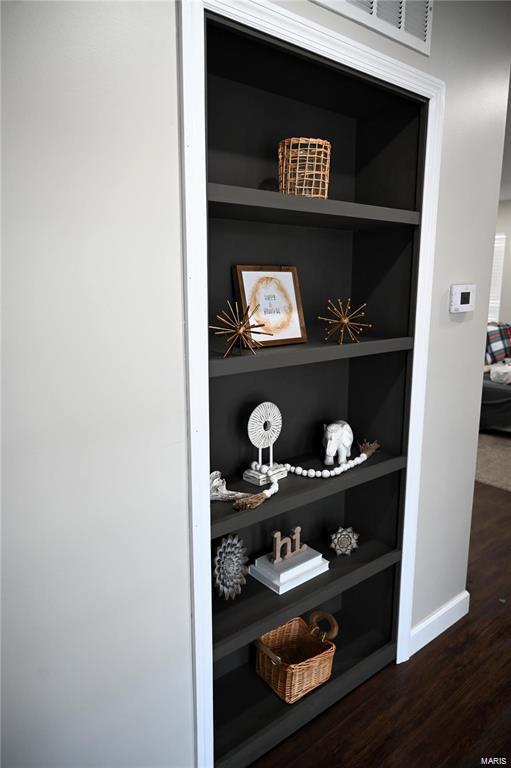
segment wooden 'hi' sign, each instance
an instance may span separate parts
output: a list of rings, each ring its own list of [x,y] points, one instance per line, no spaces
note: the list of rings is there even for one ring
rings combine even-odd
[[[272,559],[274,564],[278,563],[304,551],[308,545],[301,544],[300,536],[301,532],[301,527],[298,526],[292,530],[290,536],[282,538],[281,530],[273,532],[273,552]],[[283,549],[285,550],[283,556],[282,553]]]

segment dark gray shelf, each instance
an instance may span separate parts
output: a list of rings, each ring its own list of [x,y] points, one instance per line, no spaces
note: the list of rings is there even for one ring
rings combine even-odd
[[[354,551],[350,557],[336,557],[335,553],[324,546],[310,545],[317,549],[321,549],[330,562],[330,567],[328,571],[283,595],[279,596],[251,577],[247,576],[247,583],[241,595],[233,602],[215,599],[213,606],[214,623],[213,634],[213,660],[217,661],[229,654],[253,641],[266,631],[329,600],[343,592],[400,561],[401,552],[377,540],[370,540],[361,543],[358,549]]]
[[[236,768],[249,764],[294,732],[394,660],[396,655],[396,644],[375,631],[359,630],[353,626],[345,630],[341,618],[341,634],[336,641],[337,649],[334,659],[332,676],[329,681],[292,705],[282,702],[256,673],[252,665],[244,665],[218,680],[215,687],[215,747],[217,768]]]
[[[420,215],[418,211],[389,208],[331,199],[321,199],[287,195],[277,192],[220,184],[209,182],[208,189],[209,213],[211,217],[297,225],[343,229],[365,229],[393,225],[404,225],[415,226],[420,224]]]
[[[279,492],[255,510],[235,511],[231,503],[215,502],[211,503],[211,539],[218,537],[307,505],[324,498],[406,468],[406,456],[394,456],[384,451],[379,451],[363,464],[348,471],[337,477],[326,479],[312,479],[291,475],[279,482]],[[324,465],[318,458],[311,457],[293,460],[293,465],[323,470]],[[230,480],[228,485],[229,489],[258,493],[257,488],[242,481]]]
[[[407,351],[413,349],[413,337],[399,337],[383,339],[364,339],[357,343],[348,343],[341,345],[336,343],[314,342],[278,347],[270,347],[259,350],[255,356],[250,352],[239,355],[235,353],[224,359],[220,352],[210,352],[209,367],[210,378],[222,376],[249,373],[257,371],[340,360],[344,359],[388,353],[399,351]]]

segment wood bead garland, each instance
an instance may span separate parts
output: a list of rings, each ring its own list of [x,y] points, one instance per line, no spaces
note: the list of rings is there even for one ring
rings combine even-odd
[[[332,469],[317,470],[310,468],[308,469],[286,463],[284,465],[288,472],[302,477],[327,479],[336,476],[363,463],[379,449],[379,443],[376,441],[370,443],[366,441],[360,445],[359,443],[360,454],[359,456],[344,463]],[[264,471],[261,467],[260,471]]]
[[[307,469],[300,466],[296,467],[286,462],[284,465],[287,471],[298,476],[312,478],[321,478],[326,479],[339,475],[343,472],[356,466],[367,460],[368,456],[364,453],[353,459],[331,470],[326,469],[322,470]],[[256,462],[252,462],[251,468],[264,473],[268,472],[268,467],[264,465],[260,465]]]
[[[311,479],[316,478],[327,479],[341,474],[346,471],[355,467],[367,460],[368,456],[364,453],[353,459],[330,470],[326,469],[322,470],[307,469],[299,466],[297,467],[286,463],[285,467],[289,472],[298,476],[307,477]]]

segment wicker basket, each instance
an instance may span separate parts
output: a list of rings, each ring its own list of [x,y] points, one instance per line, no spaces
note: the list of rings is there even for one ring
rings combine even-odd
[[[329,679],[332,672],[332,665],[336,647],[330,640],[336,637],[339,627],[334,617],[327,613],[319,610],[313,612],[309,619],[309,626],[302,618],[295,618],[260,637],[255,644],[257,649],[256,662],[256,672],[273,690],[281,699],[290,704],[296,702],[309,692]],[[330,623],[330,631],[321,633],[316,621],[324,619]]]
[[[329,141],[315,138],[284,138],[278,145],[279,169],[279,191],[288,194],[301,195],[311,197],[328,198],[331,145]]]

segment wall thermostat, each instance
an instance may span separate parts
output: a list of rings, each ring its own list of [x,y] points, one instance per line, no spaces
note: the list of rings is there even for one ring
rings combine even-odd
[[[476,285],[474,284],[458,284],[450,286],[449,312],[452,313],[468,312],[474,310],[475,303]]]

